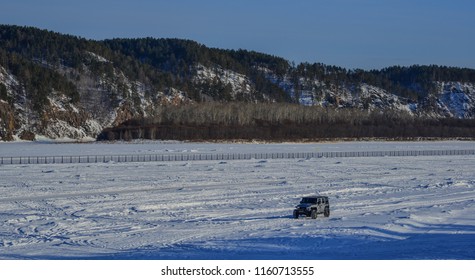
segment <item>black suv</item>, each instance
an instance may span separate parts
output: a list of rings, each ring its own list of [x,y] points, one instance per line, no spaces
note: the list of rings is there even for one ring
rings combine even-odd
[[[316,219],[318,214],[323,214],[325,218],[330,216],[329,200],[327,196],[306,196],[308,197],[303,197],[299,204],[295,208],[293,212],[293,218],[298,219],[300,215],[304,215],[313,219]]]

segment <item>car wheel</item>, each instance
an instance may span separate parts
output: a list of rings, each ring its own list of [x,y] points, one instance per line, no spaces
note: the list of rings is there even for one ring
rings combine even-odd
[[[298,219],[299,218],[299,214],[298,211],[293,211],[293,217],[294,219]]]
[[[327,206],[324,210],[324,217],[329,217],[330,215],[330,210]]]
[[[311,217],[312,219],[316,219],[317,217],[317,211],[316,210],[312,210],[311,213]]]

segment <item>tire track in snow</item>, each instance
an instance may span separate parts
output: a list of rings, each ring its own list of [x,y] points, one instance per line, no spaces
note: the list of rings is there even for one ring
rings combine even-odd
[[[38,201],[56,199],[71,199],[79,197],[91,196],[110,195],[129,194],[133,193],[152,192],[157,192],[170,190],[174,191],[181,188],[203,188],[216,187],[221,188],[226,185],[226,188],[234,186],[242,186],[243,183],[248,184],[254,184],[259,185],[263,183],[269,184],[278,184],[283,182],[281,180],[277,181],[273,180],[269,181],[258,180],[260,181],[247,182],[249,181],[229,184],[220,183],[212,184],[198,184],[184,185],[181,187],[164,187],[154,186],[142,188],[131,188],[115,190],[94,191],[76,192],[43,195],[23,196],[14,197],[0,198],[0,203],[14,203],[22,201]]]

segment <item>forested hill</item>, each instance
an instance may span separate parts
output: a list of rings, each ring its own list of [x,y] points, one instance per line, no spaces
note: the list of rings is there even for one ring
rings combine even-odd
[[[163,114],[163,107],[197,104],[213,102],[278,103],[293,103],[335,111],[356,110],[364,112],[394,112],[416,118],[439,118],[473,119],[475,115],[475,70],[470,69],[440,66],[389,67],[385,69],[368,71],[357,69],[348,69],[316,63],[302,63],[297,65],[279,57],[247,50],[227,50],[211,48],[190,40],[145,38],[139,39],[116,39],[96,41],[29,27],[0,25],[0,140],[32,139],[36,136],[81,139],[89,137],[95,138],[105,128],[115,127],[132,119],[152,119]]]

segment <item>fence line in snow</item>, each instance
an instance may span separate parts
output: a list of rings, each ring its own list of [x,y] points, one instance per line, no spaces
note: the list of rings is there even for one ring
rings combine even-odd
[[[96,163],[119,162],[155,162],[178,161],[226,160],[239,160],[262,159],[295,159],[318,158],[359,157],[391,157],[414,156],[442,156],[475,155],[475,150],[428,150],[416,151],[370,151],[348,152],[300,152],[266,153],[227,153],[207,154],[197,153],[169,154],[146,154],[124,155],[106,155],[64,156],[32,156],[10,157],[0,157],[0,165],[27,164],[47,164]]]

